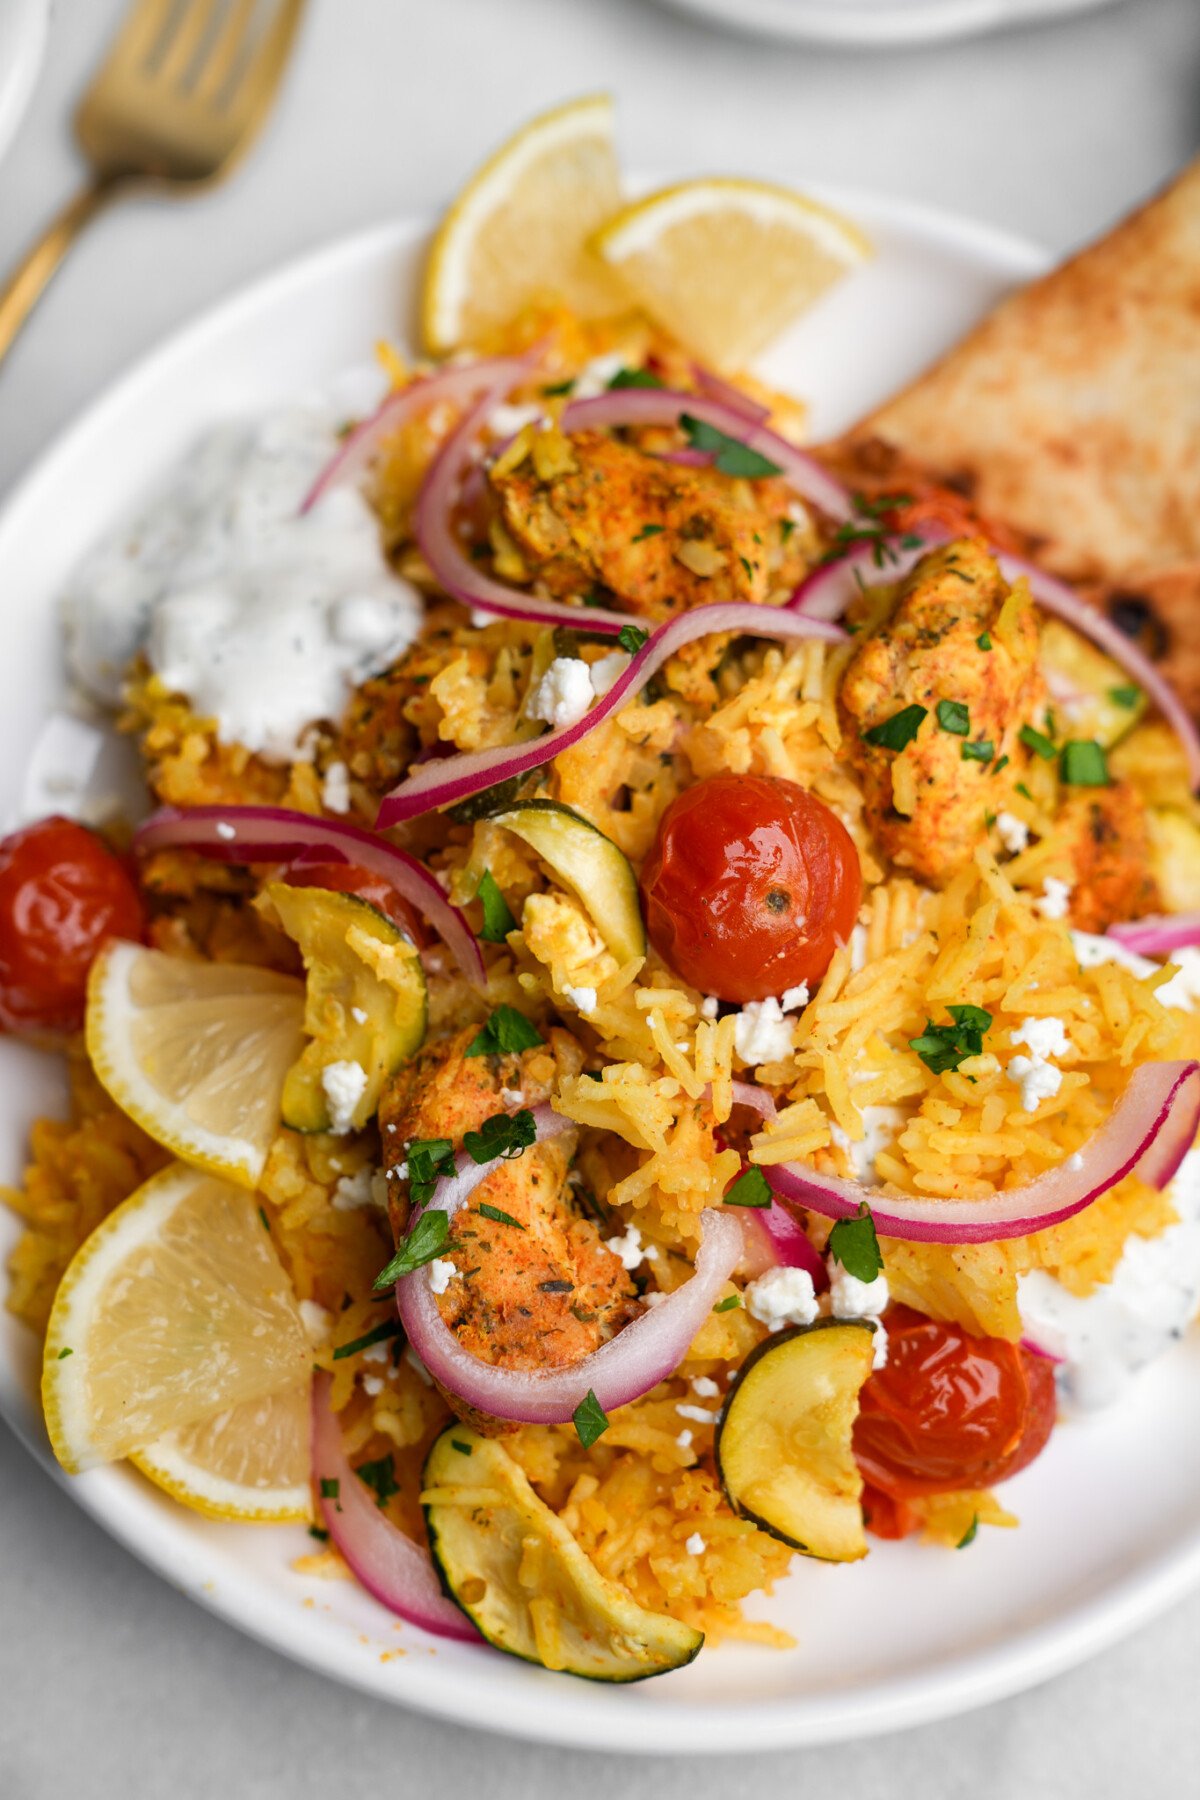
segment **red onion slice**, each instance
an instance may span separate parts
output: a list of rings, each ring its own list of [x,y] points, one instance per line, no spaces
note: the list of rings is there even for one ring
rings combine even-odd
[[[780,1266],[806,1269],[818,1292],[828,1284],[828,1275],[821,1256],[799,1223],[778,1198],[774,1197],[769,1207],[746,1209],[745,1222],[759,1227],[769,1246],[772,1264]],[[777,1115],[776,1103],[770,1093],[753,1083],[735,1081],[732,1085],[733,1103],[752,1109],[765,1121],[773,1121]],[[771,1181],[771,1172],[765,1168],[762,1173]]]
[[[199,806],[185,809],[165,808],[154,814],[134,835],[134,848],[140,855],[167,848],[194,849],[215,860],[240,863],[310,861],[317,850],[330,859],[350,862],[369,869],[385,879],[420,912],[448,948],[467,979],[480,988],[486,985],[486,973],[479,947],[463,914],[451,904],[430,870],[405,851],[354,825],[314,817],[287,809],[264,806]]]
[[[788,610],[737,601],[698,607],[657,628],[610,689],[580,721],[520,744],[500,745],[413,768],[407,777],[383,799],[376,823],[380,830],[449,804],[466,796],[539,767],[580,741],[639,692],[660,667],[681,647],[708,634],[730,632],[789,639],[818,638],[828,642],[840,642],[845,635],[838,626]]]
[[[394,1614],[434,1635],[469,1642],[482,1642],[472,1623],[443,1592],[428,1551],[388,1520],[352,1469],[343,1446],[340,1427],[329,1403],[330,1377],[319,1373],[313,1383],[312,1444],[313,1477],[329,1536],[362,1586]],[[327,1497],[321,1490],[328,1484],[336,1484],[335,1493]]]
[[[788,485],[832,519],[843,523],[853,511],[850,492],[813,458],[740,408],[709,396],[662,388],[625,388],[568,404],[561,418],[561,428],[568,434],[584,429],[676,425],[683,414],[705,422],[776,464]]]
[[[698,362],[692,361],[692,374],[700,390],[710,398],[725,405],[745,418],[756,423],[764,423],[770,415],[770,408],[754,400],[735,385]]]
[[[855,1217],[862,1202],[869,1206],[880,1234],[899,1239],[940,1243],[989,1242],[1043,1230],[1081,1211],[1130,1172],[1161,1189],[1171,1179],[1200,1129],[1200,1063],[1191,1061],[1149,1063],[1135,1070],[1109,1117],[1084,1150],[1022,1188],[999,1191],[987,1199],[961,1201],[916,1199],[866,1186],[856,1181],[823,1175],[797,1164],[771,1165],[763,1171],[782,1195],[834,1219]]]
[[[743,1252],[742,1229],[734,1214],[707,1208],[701,1215],[702,1239],[693,1276],[656,1306],[643,1313],[598,1350],[572,1366],[550,1370],[518,1371],[486,1364],[464,1349],[442,1318],[425,1269],[420,1269],[397,1282],[397,1308],[412,1346],[442,1388],[484,1414],[520,1423],[567,1423],[590,1390],[607,1413],[638,1399],[677,1370]]]
[[[1145,653],[1096,607],[1081,599],[1069,586],[1027,560],[993,547],[992,554],[1008,582],[1024,576],[1037,602],[1096,645],[1134,679],[1175,732],[1183,746],[1192,790],[1200,788],[1200,731],[1170,683]],[[818,565],[795,590],[788,606],[808,617],[835,621],[864,586],[883,585],[903,578],[930,549],[953,540],[947,533],[929,531],[916,546],[910,539],[891,537],[859,546],[834,561]]]
[[[1135,921],[1110,925],[1106,934],[1132,952],[1151,957],[1168,958],[1173,950],[1200,945],[1200,912],[1172,915],[1151,915]]]

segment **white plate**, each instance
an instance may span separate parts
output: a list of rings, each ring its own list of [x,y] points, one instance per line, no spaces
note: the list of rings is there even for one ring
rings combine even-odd
[[[867,47],[926,42],[974,35],[1018,24],[1044,22],[1113,5],[1116,0],[665,0],[677,10],[698,15],[733,30],[783,38]]]
[[[422,1638],[349,1584],[301,1580],[288,1564],[311,1544],[300,1529],[215,1525],[176,1507],[127,1468],[103,1469],[66,1484],[69,1493],[134,1553],[198,1600],[275,1648],[375,1694],[441,1715],[543,1740],[653,1751],[762,1748],[836,1739],[923,1721],[1011,1692],[1077,1661],[1146,1619],[1200,1574],[1200,1433],[1186,1430],[1200,1379],[1200,1342],[1182,1346],[1140,1381],[1135,1400],[1108,1416],[1061,1430],[1044,1459],[1010,1485],[1010,1501],[1025,1521],[1020,1533],[985,1532],[963,1555],[882,1544],[853,1569],[801,1562],[776,1595],[751,1609],[794,1630],[800,1647],[786,1654],[734,1645],[706,1652],[686,1671],[625,1689],[551,1676],[514,1660]],[[66,574],[99,530],[212,419],[266,406],[359,361],[378,336],[404,331],[425,232],[409,223],[337,244],[228,302],[143,362],[88,413],[31,474],[0,519],[0,582],[7,599],[0,693],[0,819],[18,803],[24,765],[61,682],[53,600]],[[1011,285],[1043,267],[1041,253],[1002,234],[891,202],[831,194],[873,233],[879,256],[813,313],[769,359],[772,374],[813,401],[816,433],[836,429],[915,371]],[[30,1118],[62,1103],[56,1061],[0,1041],[0,1175],[16,1175]],[[0,1314],[0,1406],[42,1467],[58,1479],[36,1405],[37,1351],[30,1334]],[[17,1234],[14,1219],[0,1214],[0,1260]]]
[[[2,158],[15,134],[31,98],[43,57],[50,15],[49,0],[0,0],[0,158]]]

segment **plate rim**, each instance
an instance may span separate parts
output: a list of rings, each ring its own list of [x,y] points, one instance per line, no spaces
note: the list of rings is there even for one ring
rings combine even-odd
[[[894,13],[847,14],[835,0],[662,0],[672,10],[742,34],[863,49],[938,42],[977,36],[1025,25],[1051,24],[1116,5],[1119,0],[918,0]]]
[[[1013,1694],[1076,1665],[1146,1623],[1200,1583],[1200,1521],[1193,1530],[1130,1570],[1105,1590],[997,1644],[970,1651],[963,1662],[920,1669],[912,1676],[884,1678],[857,1690],[819,1696],[813,1709],[805,1713],[803,1695],[740,1705],[723,1713],[692,1700],[664,1699],[640,1706],[622,1689],[605,1690],[607,1716],[620,1730],[606,1747],[635,1754],[669,1754],[684,1750],[718,1753],[830,1743],[924,1724]],[[272,1593],[207,1578],[202,1548],[185,1551],[159,1533],[144,1534],[154,1507],[115,1503],[109,1495],[129,1489],[128,1477],[114,1468],[72,1482],[53,1461],[23,1380],[9,1357],[0,1358],[0,1414],[31,1456],[89,1517],[153,1572],[238,1630],[320,1674],[403,1707],[462,1724],[460,1693],[429,1659],[411,1658],[402,1684],[389,1685],[386,1667],[331,1651],[318,1620],[289,1611],[287,1631],[276,1618],[282,1602]],[[368,264],[417,241],[431,226],[428,216],[413,214],[335,237],[244,284],[171,331],[92,397],[70,424],[51,438],[0,504],[0,559],[42,493],[139,386],[152,382],[166,361],[193,355],[209,340],[231,330],[242,315],[273,303],[345,265]],[[985,261],[1000,276],[1031,279],[1051,264],[1045,251],[1017,233],[946,210],[881,193],[818,182],[803,185],[834,204],[872,214],[887,226]],[[471,1726],[523,1739],[579,1747],[596,1706],[592,1686],[573,1694],[573,1683],[545,1707],[535,1687],[523,1705],[504,1705],[502,1695]],[[482,1684],[473,1695],[478,1713],[487,1705]]]

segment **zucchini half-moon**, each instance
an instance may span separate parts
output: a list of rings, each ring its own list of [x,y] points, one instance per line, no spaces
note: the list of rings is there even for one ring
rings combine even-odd
[[[646,955],[646,941],[636,877],[626,855],[602,832],[576,811],[551,799],[536,799],[490,813],[491,821],[513,832],[529,845],[581,901],[609,950],[621,965]]]

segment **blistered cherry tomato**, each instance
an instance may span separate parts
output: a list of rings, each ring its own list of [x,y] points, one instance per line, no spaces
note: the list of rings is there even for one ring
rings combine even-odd
[[[421,948],[427,941],[423,920],[416,910],[385,877],[360,866],[344,863],[325,863],[311,862],[292,867],[286,874],[287,885],[298,887],[317,887],[354,895],[367,902],[394,922],[409,940]]]
[[[93,832],[63,817],[52,817],[17,832],[0,842],[0,1029],[8,1031],[68,1031],[82,1024],[88,973],[99,948],[108,937],[142,938],[146,919],[138,891],[122,860]]]
[[[667,808],[640,880],[647,928],[653,947],[679,976],[703,992],[739,1004],[774,996],[823,975],[838,944],[846,941],[857,917],[862,891],[861,869],[854,843],[836,814],[802,787],[784,779],[719,774],[684,790]]]
[[[883,1318],[889,1337],[886,1367],[871,1374],[863,1388],[853,1441],[858,1466],[868,1483],[894,1499],[986,1487],[1015,1473],[1039,1455],[1050,1435],[1056,1415],[1054,1372],[1049,1360],[1006,1340],[972,1336],[959,1326],[934,1321],[906,1306],[893,1306]]]

